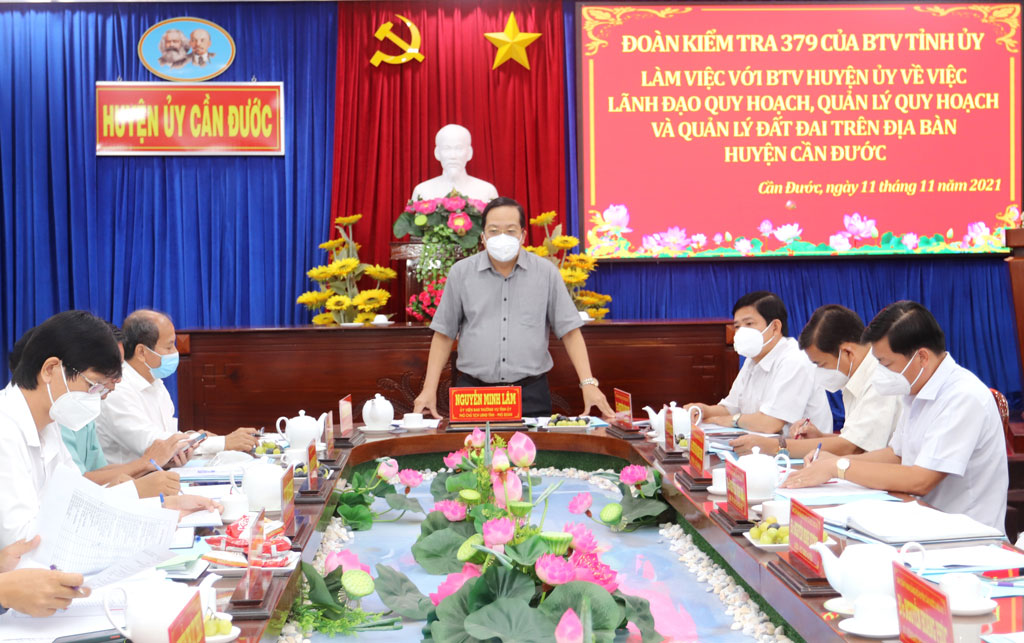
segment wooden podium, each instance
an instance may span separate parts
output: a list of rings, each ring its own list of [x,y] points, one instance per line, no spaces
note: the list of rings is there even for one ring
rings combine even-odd
[[[1012,297],[1014,306],[1018,346],[1018,354],[1020,358],[1020,362],[1024,367],[1024,228],[1014,228],[1005,230],[1006,247],[1011,250],[1011,256],[1006,260],[1009,268]]]
[[[396,316],[396,321],[406,322],[410,321],[406,308],[410,296],[418,293],[422,290],[422,286],[416,278],[413,270],[421,256],[423,244],[421,239],[412,239],[404,242],[395,241],[390,243],[390,261],[398,263],[396,271],[398,275],[394,296],[399,304]]]

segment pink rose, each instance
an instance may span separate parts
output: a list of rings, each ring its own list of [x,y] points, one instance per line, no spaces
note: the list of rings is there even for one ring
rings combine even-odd
[[[555,635],[556,643],[583,643],[584,635],[583,626],[578,616],[572,608],[568,608],[562,616],[556,628]]]
[[[522,499],[522,482],[513,470],[508,470],[502,473],[492,472],[491,477],[492,485],[495,497],[495,504],[502,508],[506,508],[506,493],[508,498],[508,502],[515,502]]]
[[[439,586],[437,592],[429,594],[429,598],[436,607],[447,597],[455,593],[469,580],[481,576],[479,566],[470,563],[466,563],[460,572],[449,574],[446,578]]]
[[[573,540],[571,544],[572,549],[583,554],[592,554],[597,552],[597,543],[591,531],[585,525],[577,523],[566,523],[562,530],[566,533],[573,535]]]
[[[436,501],[432,511],[441,511],[445,517],[451,522],[458,522],[464,520],[467,514],[467,509],[465,505],[460,502],[451,500]]]
[[[523,432],[516,432],[509,442],[507,452],[509,458],[512,464],[518,467],[528,467],[532,465],[536,457],[536,447],[532,440]]]
[[[498,518],[485,521],[482,527],[484,543],[487,547],[492,548],[499,545],[503,545],[511,541],[514,536],[514,526],[512,522],[509,518]]]
[[[394,477],[398,472],[398,463],[394,460],[390,458],[386,458],[380,462],[377,470],[376,475],[386,481]]]
[[[492,470],[501,472],[509,469],[511,465],[507,452],[504,448],[496,448],[493,454],[491,466]]]
[[[639,484],[643,482],[647,479],[648,473],[647,468],[641,465],[630,465],[625,467],[624,467],[620,473],[620,482],[628,486]]]
[[[583,514],[591,508],[592,504],[592,497],[590,493],[586,492],[583,492],[576,495],[570,502],[568,508],[570,513],[575,514]]]
[[[465,449],[460,449],[460,450],[452,452],[443,458],[445,466],[454,470],[459,469],[463,459],[469,455]]]
[[[400,484],[407,487],[413,487],[417,486],[423,482],[423,476],[418,471],[410,469],[404,469],[398,472]]]
[[[329,574],[340,566],[344,572],[353,569],[358,569],[370,573],[371,569],[360,561],[358,555],[346,549],[329,553],[325,560],[325,574]]]
[[[575,579],[575,568],[569,561],[562,557],[554,554],[544,554],[535,562],[535,570],[539,579],[543,582],[549,585],[559,585],[567,583]]]
[[[483,448],[486,438],[486,434],[478,428],[476,428],[465,438],[464,443],[466,447],[479,448]]]

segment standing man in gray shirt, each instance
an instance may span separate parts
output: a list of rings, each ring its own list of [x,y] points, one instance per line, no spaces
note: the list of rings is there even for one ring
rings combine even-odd
[[[523,415],[529,417],[550,415],[552,410],[547,375],[553,364],[548,348],[550,329],[562,340],[579,378],[586,415],[595,406],[608,418],[614,414],[591,372],[586,346],[580,328],[583,324],[556,267],[549,261],[521,249],[525,236],[526,217],[522,206],[512,198],[498,197],[489,203],[483,213],[483,238],[486,250],[456,263],[448,275],[442,297],[430,327],[434,331],[423,389],[414,402],[414,413],[428,411],[437,418],[436,397],[441,372],[450,355],[455,338],[459,339],[456,386],[521,386],[523,396]]]

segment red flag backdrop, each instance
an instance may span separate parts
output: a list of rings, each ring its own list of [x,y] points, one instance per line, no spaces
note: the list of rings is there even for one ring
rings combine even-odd
[[[361,260],[387,265],[393,225],[416,184],[442,171],[433,154],[435,132],[448,122],[463,125],[472,132],[474,156],[467,167],[469,174],[493,183],[500,194],[520,200],[530,216],[554,209],[564,218],[567,194],[565,179],[565,116],[562,7],[560,1],[514,2],[501,0],[480,6],[470,2],[340,2],[338,6],[338,50],[332,215],[363,213],[365,218],[355,228],[355,239],[362,244]],[[521,32],[538,32],[543,35],[527,48],[530,71],[511,60],[492,71],[496,48],[485,39],[484,32],[502,32],[513,10]],[[378,41],[373,34],[385,21],[395,23],[394,33],[408,41],[411,34],[395,13],[410,19],[421,32],[424,61],[374,67],[369,63],[375,52],[400,53],[400,49],[388,40]]]

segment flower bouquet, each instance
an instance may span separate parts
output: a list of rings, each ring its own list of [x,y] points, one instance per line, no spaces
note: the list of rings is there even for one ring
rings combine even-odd
[[[611,296],[583,289],[589,277],[597,268],[597,260],[588,254],[568,252],[579,245],[579,240],[575,237],[561,234],[561,224],[557,225],[552,229],[548,229],[557,214],[551,210],[529,220],[532,225],[544,227],[545,237],[540,246],[524,246],[525,250],[550,260],[559,268],[561,275],[578,310],[587,312],[592,319],[602,319],[610,312],[606,305],[612,301]]]
[[[460,259],[473,254],[477,251],[482,230],[482,210],[487,206],[484,202],[466,197],[453,189],[446,197],[409,202],[394,224],[393,231],[396,238],[412,235],[423,239],[423,246],[420,258],[415,269],[417,278],[424,283],[446,277],[452,265]]]
[[[304,305],[310,310],[327,309],[313,317],[312,324],[332,327],[344,323],[370,324],[376,316],[377,312],[387,304],[391,293],[380,287],[381,283],[394,279],[397,275],[393,269],[377,265],[361,263],[358,256],[359,245],[352,240],[352,225],[362,218],[361,214],[335,218],[335,223],[339,234],[337,238],[320,244],[320,248],[328,252],[328,264],[314,267],[307,272],[307,276],[319,284],[319,289],[306,292],[297,297],[296,304]],[[365,277],[376,282],[373,288],[360,290],[358,282]]]

